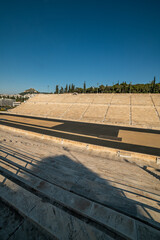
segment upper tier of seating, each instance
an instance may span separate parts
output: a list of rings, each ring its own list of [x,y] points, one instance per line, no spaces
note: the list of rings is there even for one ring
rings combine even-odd
[[[52,118],[71,120],[93,122],[101,123],[106,124],[115,124],[129,126],[137,126],[153,128],[160,129],[160,94],[80,94],[76,95],[72,94],[38,94],[19,106],[11,110],[10,112],[22,115],[38,116]]]

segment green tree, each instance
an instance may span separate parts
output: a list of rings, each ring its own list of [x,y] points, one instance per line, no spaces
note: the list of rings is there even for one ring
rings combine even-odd
[[[86,90],[87,93],[94,93],[94,88],[92,87],[88,88]]]
[[[65,91],[65,93],[68,93],[68,84],[66,84]]]
[[[59,87],[60,86],[56,85],[56,89],[55,93],[58,94],[59,92]]]
[[[61,86],[60,93],[61,94],[65,93],[64,92],[63,86],[62,88]]]
[[[86,82],[84,82],[83,88],[83,92],[86,93]]]
[[[154,75],[154,80],[152,82],[152,93],[155,93],[155,87],[156,79]]]
[[[127,86],[126,82],[122,82],[121,84],[122,88],[121,87],[121,92],[126,93]]]
[[[72,83],[71,88],[71,92],[73,93],[75,89],[75,87]]]
[[[83,93],[83,89],[78,87],[76,87],[75,90],[75,92],[79,93]]]
[[[104,85],[100,85],[99,88],[99,92],[102,93],[105,91],[105,86]]]
[[[133,92],[132,91],[132,82],[130,82],[129,87],[129,93]]]

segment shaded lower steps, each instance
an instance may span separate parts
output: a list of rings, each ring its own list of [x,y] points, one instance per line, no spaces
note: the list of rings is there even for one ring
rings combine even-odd
[[[28,185],[27,186],[19,182],[21,184],[16,183],[11,180],[9,180],[6,176],[0,175],[0,189],[1,193],[0,198],[12,208],[15,210],[32,224],[34,224],[41,232],[45,232],[52,237],[58,239],[72,239],[70,240],[78,239],[76,240],[83,239],[125,239],[125,236],[122,237],[121,235],[100,223],[78,213],[66,208],[62,205],[56,202],[52,201],[50,197],[48,197],[40,192],[34,191],[34,188]]]
[[[31,211],[28,217],[31,217],[31,221],[35,222],[43,220],[44,227],[47,223],[47,232],[55,220],[57,224],[63,224],[66,229],[64,235],[57,239],[72,239],[65,236],[74,229],[68,229],[69,222],[66,226],[66,220],[72,222],[76,222],[76,229],[74,231],[82,233],[82,238],[76,235],[73,239],[93,239],[93,234],[95,234],[95,239],[110,239],[111,236],[115,239],[126,238],[135,239],[142,234],[148,236],[158,239],[160,232],[153,228],[143,223],[101,205],[90,201],[89,200],[73,194],[68,191],[62,192],[62,190],[47,182],[43,181],[37,177],[25,172],[24,171],[10,165],[1,164],[0,173],[1,171],[1,182],[0,187],[1,197],[13,206],[19,211],[26,214]],[[88,231],[91,233],[92,237],[88,236]],[[48,218],[48,214],[50,219],[50,222]],[[47,220],[44,220],[46,216]]]
[[[54,240],[53,235],[49,234],[45,231],[37,227],[34,223],[30,221],[25,217],[23,216],[17,211],[12,207],[5,202],[0,199],[0,239],[3,240],[17,240],[15,239],[31,240],[35,239],[40,240]]]
[[[13,157],[12,161],[3,157],[1,157],[0,167],[1,166],[6,169],[8,168],[12,171],[18,172],[23,170],[25,174],[22,176],[38,177],[42,181],[44,181],[53,186],[61,194],[68,191],[73,193],[72,195],[76,196],[85,197],[84,198],[107,207],[109,207],[115,210],[140,220],[145,221],[153,225],[158,226],[159,217],[159,213],[158,206],[159,200],[158,196],[154,200],[152,195],[149,199],[149,193],[146,198],[143,196],[143,192],[140,196],[131,192],[127,191],[124,193],[128,196],[124,198],[124,195],[122,195],[122,191],[109,185],[103,184],[84,178],[79,176],[68,174],[64,171],[59,171],[51,166],[51,168],[46,168],[44,162],[42,165],[36,166],[33,164],[27,163],[23,161]],[[154,218],[148,218],[146,212],[150,214]],[[136,199],[142,200],[140,202],[136,200]]]
[[[92,181],[96,181],[99,185],[103,186],[103,182],[110,180],[114,182],[115,180],[115,186],[123,184],[123,177],[124,173],[129,176],[126,187],[128,186],[128,189],[134,185],[135,191],[139,194],[138,188],[142,194],[142,185],[148,192],[150,191],[150,195],[155,195],[155,197],[159,195],[158,199],[160,202],[160,197],[159,193],[160,189],[159,183],[156,188],[153,188],[150,183],[150,179],[143,181],[143,186],[140,181],[136,181],[139,173],[136,173],[136,179],[135,176],[135,172],[133,178],[129,170],[129,168],[128,172],[122,170],[118,174],[114,174],[113,169],[112,172],[108,170],[103,171],[104,169],[91,160],[87,161],[85,159],[78,164],[72,160],[71,162],[68,157],[64,155],[57,156],[53,157],[49,157],[45,159],[45,162],[36,156],[31,158],[26,155],[18,153],[12,150],[1,145],[0,148],[0,155],[6,159],[7,154],[7,159],[19,164],[24,167],[28,169],[34,168],[38,168],[43,171],[43,170],[47,171],[47,176],[50,177],[49,172],[62,176],[63,175],[67,177],[67,175],[75,177],[80,177]],[[109,165],[110,161],[114,161],[112,160],[104,159],[104,164]],[[96,169],[96,173],[103,177],[103,179],[97,175],[94,175],[93,173]],[[119,164],[115,160],[115,165]],[[116,185],[116,180],[120,182]],[[121,165],[125,164],[122,161]],[[128,168],[131,167],[129,165],[128,164]],[[133,165],[131,166],[133,169]],[[152,190],[152,194],[151,192],[150,190]],[[143,171],[145,170],[140,170]]]

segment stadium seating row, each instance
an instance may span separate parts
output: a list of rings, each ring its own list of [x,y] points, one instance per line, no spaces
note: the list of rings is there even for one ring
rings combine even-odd
[[[27,102],[23,103],[19,106],[11,110],[12,113],[54,118],[70,120],[93,122],[108,124],[115,124],[139,126],[144,126],[152,128],[160,128],[160,94],[94,94],[81,94],[77,95],[69,94],[63,94],[59,95],[53,94],[39,94],[34,97],[29,99]]]

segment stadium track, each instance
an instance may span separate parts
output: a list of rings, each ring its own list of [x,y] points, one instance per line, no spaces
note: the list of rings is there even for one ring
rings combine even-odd
[[[0,113],[0,125],[33,132],[55,137],[69,140],[99,146],[128,151],[144,154],[154,155],[156,156],[160,156],[160,147],[155,147],[143,145],[134,144],[123,142],[123,138],[118,136],[120,130],[123,131],[128,131],[136,134],[140,133],[144,133],[154,135],[160,139],[160,130],[154,130],[141,128],[137,128],[117,126],[100,124],[81,122],[70,121],[57,119],[52,119],[37,117],[4,113]]]

